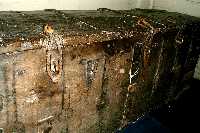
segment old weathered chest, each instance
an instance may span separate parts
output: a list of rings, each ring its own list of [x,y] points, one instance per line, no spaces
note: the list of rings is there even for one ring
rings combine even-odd
[[[180,82],[185,82],[192,77],[199,53],[198,47],[199,23],[198,18],[162,11],[141,10],[119,11],[114,11],[107,9],[100,9],[97,11],[59,11],[50,9],[45,11],[23,12],[0,12],[0,118],[0,130],[8,133],[12,132],[21,133],[27,132],[36,133],[63,133],[72,132],[77,133],[112,132],[140,116],[150,108],[168,101],[172,100],[179,91]]]

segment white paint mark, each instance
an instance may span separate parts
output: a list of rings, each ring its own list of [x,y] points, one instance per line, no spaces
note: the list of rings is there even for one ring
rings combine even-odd
[[[38,123],[42,123],[49,120],[53,118],[55,116],[50,116],[43,119],[39,120],[38,119]]]
[[[30,103],[38,102],[39,100],[38,96],[37,95],[34,91],[31,91],[29,96],[27,97],[26,98],[25,102]]]
[[[129,75],[129,80],[131,85],[132,83],[132,78],[138,74],[139,70],[139,68],[136,68],[138,69],[134,72],[133,76],[130,68]]]
[[[120,69],[119,73],[120,72],[122,74],[126,73],[125,72],[125,69]]]

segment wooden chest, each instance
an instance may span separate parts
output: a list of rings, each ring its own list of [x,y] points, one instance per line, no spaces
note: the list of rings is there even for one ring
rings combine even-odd
[[[188,28],[187,22],[195,22],[199,19],[180,14],[158,11],[142,10],[120,11],[114,11],[107,9],[100,9],[96,11],[59,11],[50,9],[45,11],[23,12],[0,12],[0,118],[0,132],[11,133],[68,133],[66,132],[79,133],[112,132],[123,126],[128,122],[134,120],[145,112],[150,108],[172,100],[177,93],[177,89],[180,82],[186,81],[192,77],[198,56],[199,52],[194,49],[198,46],[189,42],[198,42],[184,31]],[[186,24],[186,28],[181,27],[182,24]],[[184,51],[188,54],[181,55]]]

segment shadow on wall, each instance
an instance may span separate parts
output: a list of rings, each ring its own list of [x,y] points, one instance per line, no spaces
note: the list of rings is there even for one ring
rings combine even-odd
[[[175,11],[187,14],[194,16],[200,17],[200,0],[176,0],[176,2]]]
[[[37,10],[49,9],[50,8],[64,10],[95,10],[99,8],[105,8],[118,9],[116,10],[122,9],[120,10],[130,9],[134,8],[134,6],[137,1],[133,0],[95,0],[97,1],[91,0],[83,0],[85,1],[79,0],[41,0],[28,0],[30,1],[24,0],[14,0],[10,1],[0,0],[0,9],[5,11],[14,10]]]

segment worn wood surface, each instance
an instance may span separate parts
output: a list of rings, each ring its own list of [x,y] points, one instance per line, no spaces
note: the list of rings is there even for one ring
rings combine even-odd
[[[199,53],[199,19],[193,17],[175,13],[169,13],[165,11],[148,10],[115,11],[107,9],[100,9],[97,11],[63,11],[51,10],[28,12],[0,12],[0,87],[0,127],[6,132],[29,132],[38,133],[42,132],[63,133],[68,132],[72,133],[99,132],[112,132],[123,126],[128,122],[134,120],[150,109],[160,105],[173,99],[184,87],[183,82],[187,85],[187,82],[192,78]],[[43,34],[43,25],[48,23],[53,26],[54,32],[51,34]]]
[[[51,9],[43,11],[15,12],[0,12],[0,42],[2,46],[13,44],[10,49],[17,49],[17,43],[24,42],[29,42],[37,44],[40,38],[42,38],[43,26],[48,23],[52,24],[56,32],[64,36],[66,46],[67,45],[76,45],[107,41],[115,39],[121,39],[125,38],[140,39],[144,34],[137,31],[137,22],[140,17],[145,17],[154,27],[158,27],[162,29],[179,28],[183,25],[187,23],[198,20],[198,18],[188,16],[177,13],[170,13],[165,11],[149,10],[138,10],[116,11],[102,8],[95,11],[63,11],[55,10]],[[1,53],[5,53],[9,51],[4,47],[0,49]]]

